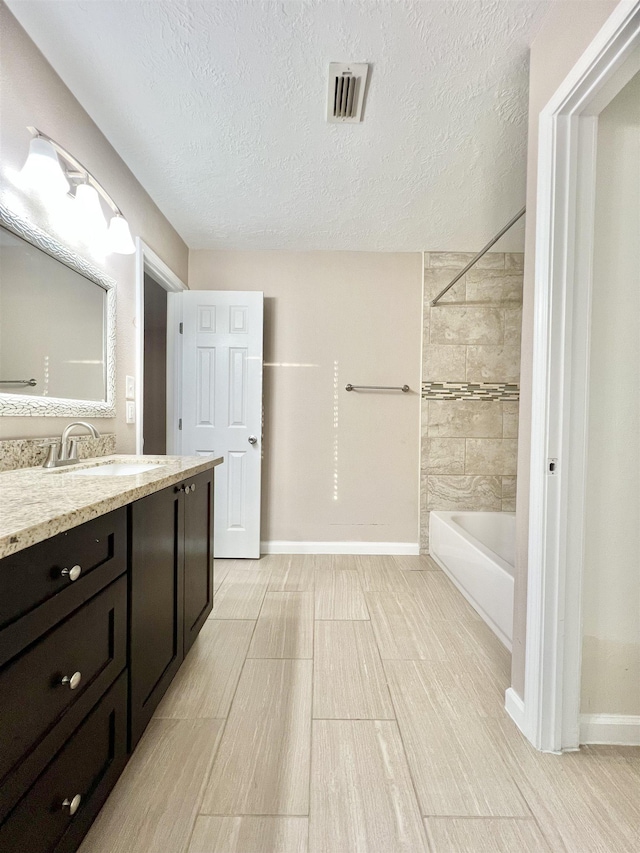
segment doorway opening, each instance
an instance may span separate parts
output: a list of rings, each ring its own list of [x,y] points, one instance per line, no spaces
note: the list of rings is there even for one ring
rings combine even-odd
[[[143,417],[142,421],[143,441],[143,454],[148,455],[164,455],[167,451],[166,443],[167,425],[166,421],[167,407],[166,391],[167,385],[167,292],[149,273],[144,273],[144,347],[143,370]]]
[[[174,340],[180,331],[168,293],[178,293],[187,289],[185,285],[156,253],[138,238],[137,244],[136,299],[137,332],[136,351],[136,453],[150,455],[173,454],[179,452],[178,432],[179,402],[180,348]]]

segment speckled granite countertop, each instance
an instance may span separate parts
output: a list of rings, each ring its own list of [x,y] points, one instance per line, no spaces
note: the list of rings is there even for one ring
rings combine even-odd
[[[8,555],[181,481],[187,477],[200,473],[223,462],[223,457],[110,455],[84,461],[77,465],[55,469],[31,468],[0,473],[0,557]],[[138,464],[162,464],[146,472],[122,476],[74,476],[74,472],[94,466],[102,466],[111,462]]]

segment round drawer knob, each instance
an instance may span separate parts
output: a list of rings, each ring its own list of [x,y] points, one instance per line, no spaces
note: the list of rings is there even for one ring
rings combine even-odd
[[[61,684],[67,686],[72,690],[76,689],[79,685],[82,677],[80,672],[78,670],[70,676],[64,676],[61,681]]]
[[[78,579],[82,571],[81,565],[75,565],[70,569],[65,567],[61,572],[62,577],[68,577],[70,581],[74,581]]]
[[[192,483],[191,486],[191,492],[194,492],[196,488],[196,484],[194,483]]]
[[[81,799],[82,799],[80,794],[76,794],[72,799],[67,798],[63,801],[62,806],[63,809],[68,809],[69,814],[72,816],[76,813],[81,803]]]

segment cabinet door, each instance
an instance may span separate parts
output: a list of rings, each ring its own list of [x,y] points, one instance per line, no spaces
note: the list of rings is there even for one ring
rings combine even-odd
[[[184,486],[177,485],[160,491],[133,503],[130,514],[131,568],[131,654],[130,658],[131,728],[131,749],[136,744],[183,659],[184,539]]]
[[[214,474],[212,469],[186,481],[187,491],[185,499],[184,560],[184,654],[188,652],[213,607],[213,514]]]

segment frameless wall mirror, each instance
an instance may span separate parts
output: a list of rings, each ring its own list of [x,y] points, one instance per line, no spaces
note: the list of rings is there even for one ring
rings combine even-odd
[[[0,204],[0,415],[77,416],[109,417],[114,415],[115,355],[115,282],[41,230],[19,218]]]

